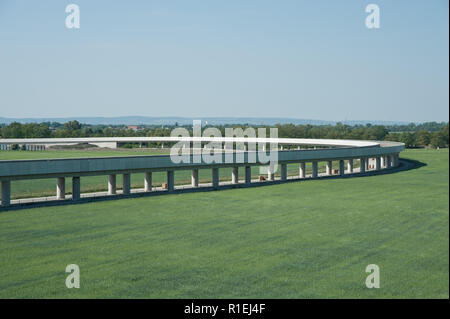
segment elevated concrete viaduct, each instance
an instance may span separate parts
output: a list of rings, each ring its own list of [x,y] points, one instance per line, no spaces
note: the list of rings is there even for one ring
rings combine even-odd
[[[0,209],[11,205],[11,181],[32,179],[55,178],[56,182],[56,195],[55,200],[66,200],[65,187],[65,178],[72,178],[72,201],[78,201],[81,197],[80,187],[83,176],[108,175],[108,195],[120,198],[117,194],[116,179],[117,174],[123,174],[122,196],[128,196],[131,191],[130,174],[145,173],[144,192],[152,192],[152,172],[162,171],[167,172],[167,181],[164,191],[173,192],[175,188],[174,181],[174,173],[179,170],[191,170],[191,187],[199,187],[198,169],[211,169],[212,188],[216,189],[220,186],[218,169],[226,167],[232,167],[232,184],[239,184],[239,168],[245,171],[244,185],[251,185],[251,166],[268,165],[266,161],[259,158],[260,153],[256,151],[228,151],[220,152],[221,160],[213,163],[206,162],[202,157],[200,162],[195,162],[193,157],[198,155],[190,154],[188,163],[174,163],[169,155],[83,158],[28,160],[0,160],[0,175],[2,199]],[[16,139],[10,140],[0,139],[0,145],[22,144],[27,145],[46,145],[52,142],[57,143],[103,142],[108,143],[127,141],[139,141],[178,142],[182,141],[191,143],[198,142],[242,143],[246,145],[250,143],[274,143],[284,145],[295,146],[297,150],[288,150],[278,151],[278,162],[281,168],[280,181],[287,181],[287,163],[299,163],[299,179],[307,178],[305,167],[306,162],[312,163],[312,173],[310,178],[319,178],[318,162],[326,162],[326,175],[333,175],[333,160],[338,162],[338,175],[354,174],[354,162],[359,160],[360,164],[359,174],[372,170],[388,169],[399,165],[398,157],[400,152],[404,150],[404,144],[396,142],[386,142],[339,140],[298,139],[266,138],[197,138],[145,137],[143,138],[106,138],[64,139]],[[275,173],[269,169],[268,174],[268,181],[275,181]],[[308,146],[308,149],[298,149],[299,146]],[[328,147],[312,149],[311,146]],[[371,160],[375,165],[368,165]],[[344,170],[347,163],[347,171]]]

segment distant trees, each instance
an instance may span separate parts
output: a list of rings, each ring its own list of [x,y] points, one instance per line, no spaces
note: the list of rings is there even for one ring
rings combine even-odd
[[[14,122],[1,128],[0,135],[4,138],[36,138],[40,137],[44,138],[47,137],[51,137],[51,132],[47,124],[40,123],[42,124],[31,123],[23,124],[16,122]]]
[[[278,136],[286,138],[313,138],[336,139],[379,140],[389,140],[403,142],[408,148],[417,147],[449,147],[449,123],[433,123],[411,124],[401,126],[363,125],[349,125],[341,123],[334,125],[310,125],[278,124],[274,126],[278,129]],[[66,123],[31,123],[23,124],[16,122],[6,125],[0,125],[0,137],[5,138],[38,138],[61,137],[108,137],[119,136],[123,137],[132,136],[170,136],[171,131],[177,126],[147,126],[143,125],[141,130],[132,130],[123,125],[108,126],[104,125],[92,125],[82,124],[77,121],[71,121]],[[245,130],[249,125],[222,125],[217,127],[224,135],[225,127],[239,127]],[[184,127],[192,133],[192,126],[186,125]]]

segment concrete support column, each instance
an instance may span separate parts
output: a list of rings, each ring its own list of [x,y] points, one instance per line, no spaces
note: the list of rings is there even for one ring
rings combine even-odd
[[[1,193],[2,197],[1,198],[1,206],[8,206],[10,205],[11,189],[11,183],[9,180],[5,180],[1,182],[1,188],[2,186]]]
[[[191,185],[194,187],[198,187],[199,183],[199,177],[198,179],[199,170],[197,169],[193,169],[191,172]]]
[[[353,159],[349,159],[347,163],[347,169],[349,173],[353,173],[353,166],[354,164]]]
[[[301,178],[305,178],[306,176],[306,167],[305,162],[301,162],[299,166],[299,177]]]
[[[65,199],[65,178],[63,177],[58,177],[57,179],[56,196],[57,199]]]
[[[72,200],[76,201],[80,199],[81,195],[81,188],[80,181],[80,177],[73,177],[72,180]]]
[[[246,166],[245,169],[245,184],[250,184],[251,182],[251,166]]]
[[[381,156],[380,159],[380,168],[385,168],[386,162],[386,158],[385,156]]]
[[[369,169],[369,164],[370,158],[365,158],[365,171],[368,171]]]
[[[144,191],[147,192],[151,192],[152,190],[152,172],[145,172],[144,181]]]
[[[339,174],[340,176],[344,176],[345,172],[345,164],[344,160],[339,160]]]
[[[212,185],[214,188],[218,188],[219,184],[219,169],[217,168],[212,168]]]
[[[130,174],[129,173],[125,173],[124,175],[123,173],[123,195],[128,195],[130,194],[131,182]]]
[[[393,156],[389,155],[385,157],[387,158],[386,162],[386,168],[389,169],[391,168],[392,164],[392,157]]]
[[[391,166],[396,167],[399,165],[399,156],[398,154],[394,154],[393,157],[393,165]]]
[[[270,181],[274,181],[275,177],[275,170],[273,166],[271,165],[269,165],[268,170],[268,180]]]
[[[376,156],[378,157],[374,158],[376,159],[375,170],[380,170],[381,168],[381,157]]]
[[[174,171],[172,170],[168,170],[167,173],[167,188],[169,192],[175,191],[174,190]]]
[[[360,173],[365,173],[366,171],[366,158],[361,158],[360,161]]]
[[[326,174],[328,175],[332,175],[332,161],[327,161],[326,166]]]
[[[318,176],[318,163],[317,161],[313,161],[312,164],[312,178],[317,178]]]
[[[232,184],[238,184],[239,180],[238,170],[238,166],[236,166],[232,168]]]
[[[281,173],[280,171],[281,177],[281,181],[286,181],[287,179],[287,164],[282,164],[280,165],[281,169]]]
[[[108,176],[108,194],[111,195],[115,195],[116,193],[116,175],[114,174],[112,174]]]

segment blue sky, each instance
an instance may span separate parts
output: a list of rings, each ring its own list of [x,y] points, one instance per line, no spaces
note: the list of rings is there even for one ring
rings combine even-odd
[[[128,115],[206,117],[284,117],[329,120],[448,121],[449,85],[448,0],[418,1],[361,1],[357,0],[327,1],[207,0],[121,1],[52,0],[42,1],[0,0],[0,117],[124,116]],[[77,30],[65,28],[65,6],[71,3],[79,4],[81,14],[81,28]],[[366,29],[365,24],[365,8],[370,2],[380,6],[380,29]]]

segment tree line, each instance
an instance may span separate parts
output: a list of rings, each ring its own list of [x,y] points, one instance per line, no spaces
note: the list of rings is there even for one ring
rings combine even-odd
[[[278,128],[278,138],[315,138],[332,139],[383,140],[404,142],[407,148],[424,147],[441,148],[449,146],[449,123],[443,123],[429,122],[420,124],[396,125],[348,125],[340,123],[333,125],[307,125],[279,124],[272,126]],[[83,124],[76,121],[72,121],[65,123],[29,123],[23,124],[16,122],[0,125],[0,138],[55,138],[78,137],[109,137],[170,136],[171,131],[179,124],[165,126],[143,125],[137,130],[130,129],[124,125],[97,125]],[[225,137],[225,127],[240,127],[244,129],[251,126],[243,123],[243,125],[223,125],[213,126],[220,130]],[[183,126],[192,133],[192,126],[185,125]],[[266,127],[262,125],[253,127]]]

